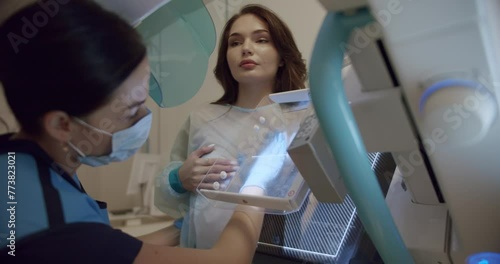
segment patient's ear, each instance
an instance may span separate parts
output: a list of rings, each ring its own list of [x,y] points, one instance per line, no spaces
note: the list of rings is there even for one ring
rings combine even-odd
[[[51,111],[43,115],[42,120],[42,127],[46,132],[50,136],[55,139],[61,142],[66,142],[70,140],[71,136],[71,125],[72,127],[71,117],[66,113],[62,111]]]

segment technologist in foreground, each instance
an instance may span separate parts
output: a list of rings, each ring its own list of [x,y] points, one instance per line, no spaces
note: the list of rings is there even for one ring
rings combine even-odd
[[[94,200],[86,193],[75,172],[81,164],[96,166],[126,160],[146,142],[151,125],[152,113],[143,105],[148,95],[149,71],[145,48],[138,33],[118,16],[103,9],[92,1],[74,0],[59,6],[57,14],[52,17],[29,38],[22,35],[26,30],[26,18],[36,18],[44,9],[37,3],[28,5],[10,17],[0,27],[0,79],[8,102],[21,127],[20,132],[0,136],[0,221],[0,263],[23,263],[34,260],[45,263],[251,263],[263,221],[263,210],[251,207],[243,207],[235,211],[216,245],[210,250],[175,248],[167,238],[166,229],[136,239],[110,226],[105,203]],[[247,193],[260,193],[256,187],[248,187]],[[12,199],[6,194],[7,190],[12,190]]]

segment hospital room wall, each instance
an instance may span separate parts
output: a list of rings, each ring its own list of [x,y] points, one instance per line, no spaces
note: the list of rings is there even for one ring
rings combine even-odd
[[[14,116],[13,115],[6,101],[2,86],[0,83],[0,134],[3,134],[8,132],[17,130],[18,126]]]
[[[253,3],[267,6],[279,15],[288,25],[294,34],[295,40],[305,60],[308,65],[318,30],[326,13],[318,1],[292,0],[203,0],[212,17],[216,30],[217,36],[219,36],[227,19],[244,5]],[[189,101],[179,106],[172,108],[159,108],[151,99],[146,102],[153,112],[153,123],[148,144],[143,150],[155,154],[161,155],[164,165],[168,162],[170,152],[178,131],[190,113],[199,106],[217,100],[222,94],[222,90],[212,73],[216,63],[217,51],[217,46],[210,58],[205,80],[199,92]],[[139,197],[125,195],[133,159],[124,162],[112,164],[104,167],[94,168],[83,166],[77,172],[88,193],[96,199],[106,201],[110,210],[129,209],[140,202]],[[15,123],[7,107],[3,102],[2,93],[0,93],[0,116],[8,116],[9,123]],[[4,132],[0,123],[0,133]]]
[[[1,83],[0,84],[0,134],[2,134],[18,130],[18,125],[6,101],[5,97]],[[14,12],[19,9],[24,5],[35,0],[4,0],[0,2],[0,24],[6,19]]]

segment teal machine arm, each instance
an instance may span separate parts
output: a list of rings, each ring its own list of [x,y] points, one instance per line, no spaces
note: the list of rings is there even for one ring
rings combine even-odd
[[[367,232],[385,263],[393,264],[410,264],[414,262],[402,240],[386,203],[378,183],[370,165],[366,150],[345,94],[341,73],[344,55],[343,48],[348,41],[351,33],[356,27],[361,27],[374,20],[366,8],[353,15],[347,15],[332,12],[328,13],[319,32],[315,45],[310,65],[310,89],[312,101],[320,124],[337,162],[339,170],[351,197],[356,205],[358,214]]]

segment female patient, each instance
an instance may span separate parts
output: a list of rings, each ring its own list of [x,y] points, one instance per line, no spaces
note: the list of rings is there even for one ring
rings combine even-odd
[[[271,11],[259,5],[250,5],[244,7],[227,22],[221,36],[218,54],[218,60],[214,72],[217,79],[224,89],[224,93],[220,99],[192,113],[179,133],[171,153],[171,162],[157,178],[155,197],[155,205],[170,216],[178,218],[183,217],[180,243],[182,247],[211,248],[217,240],[232,214],[232,210],[213,208],[210,203],[196,193],[196,188],[217,189],[223,188],[239,168],[245,156],[244,152],[256,143],[248,135],[261,128],[266,128],[270,132],[283,129],[288,133],[268,133],[268,144],[274,144],[273,152],[285,151],[293,132],[297,130],[303,111],[274,104],[262,104],[270,93],[274,93],[304,88],[306,77],[306,67],[289,28]],[[244,186],[250,185],[261,187],[270,179],[260,178],[246,181]],[[278,169],[266,166],[266,173]],[[276,161],[274,166],[281,164]]]
[[[0,77],[7,100],[21,127],[19,133],[0,136],[0,212],[0,263],[231,263],[249,263],[254,253],[262,222],[263,215],[258,209],[246,207],[246,210],[235,212],[216,245],[210,250],[183,249],[166,246],[167,241],[153,241],[151,236],[135,238],[111,227],[105,203],[94,200],[85,191],[79,180],[76,172],[81,164],[97,166],[127,159],[137,151],[146,140],[151,126],[151,112],[143,105],[148,95],[148,79],[150,75],[145,47],[135,30],[116,15],[103,9],[92,0],[74,0],[58,5],[61,1],[44,2],[37,1],[14,14],[0,26]],[[47,5],[52,3],[52,10],[58,10],[42,27],[27,29],[29,19],[42,19]],[[13,200],[7,200],[7,189],[12,193]]]

